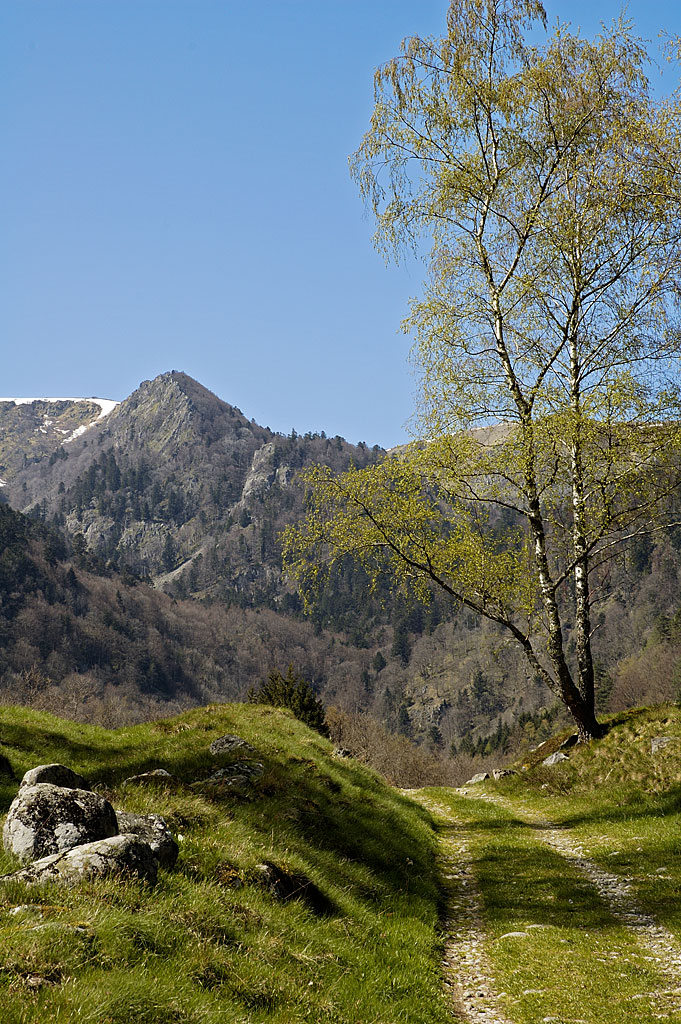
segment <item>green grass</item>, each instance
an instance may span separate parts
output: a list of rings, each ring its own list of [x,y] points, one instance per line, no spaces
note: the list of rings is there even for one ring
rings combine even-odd
[[[205,707],[171,720],[112,731],[78,725],[22,709],[0,708],[0,752],[9,758],[18,778],[36,764],[59,760],[84,775],[120,809],[163,813],[180,839],[180,857],[173,871],[162,871],[155,889],[121,879],[86,883],[73,889],[0,885],[0,1002],[3,1024],[34,1024],[47,1021],[105,1024],[169,1024],[314,1021],[318,1024],[439,1024],[449,1019],[441,984],[438,896],[432,825],[426,813],[354,761],[332,758],[330,744],[287,714],[269,708],[241,705]],[[248,797],[195,783],[217,765],[208,750],[211,740],[226,733],[237,733],[256,747],[266,770]],[[331,903],[331,913],[320,914],[302,900],[279,902],[258,884],[256,865],[264,859],[309,876]],[[162,766],[182,780],[179,786],[121,786],[125,777]],[[0,808],[6,811],[18,785],[0,777]],[[11,872],[16,862],[0,854],[0,872]]]

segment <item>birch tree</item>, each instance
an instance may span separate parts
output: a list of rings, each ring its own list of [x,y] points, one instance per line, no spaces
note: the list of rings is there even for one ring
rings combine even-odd
[[[376,220],[376,244],[390,259],[427,248],[428,277],[422,296],[414,300],[404,327],[415,336],[413,355],[420,387],[414,441],[376,466],[335,476],[320,467],[308,474],[310,501],[306,520],[285,537],[285,561],[308,597],[330,563],[349,554],[361,560],[375,580],[381,573],[426,600],[433,587],[494,622],[524,651],[529,669],[559,696],[574,717],[582,740],[602,734],[594,704],[593,607],[604,566],[637,536],[674,524],[681,441],[678,304],[681,263],[681,113],[678,96],[654,100],[648,80],[646,48],[622,19],[590,41],[559,24],[540,44],[529,41],[532,26],[546,29],[544,9],[537,0],[451,0],[443,39],[406,38],[401,53],[376,71],[372,122],[352,160],[352,172]]]

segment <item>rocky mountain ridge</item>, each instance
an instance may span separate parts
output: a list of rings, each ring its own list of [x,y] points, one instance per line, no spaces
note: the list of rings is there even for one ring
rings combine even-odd
[[[360,466],[379,453],[343,441],[314,435],[282,437],[246,418],[239,409],[224,402],[184,373],[173,371],[144,383],[127,399],[66,446],[53,434],[53,448],[27,461],[21,458],[26,439],[19,435],[12,461],[17,467],[7,482],[5,496],[14,508],[62,525],[79,546],[115,569],[125,569],[165,587],[171,585],[181,595],[217,597],[249,604],[268,593],[273,601],[281,583],[277,534],[302,502],[300,490],[290,486],[296,471],[318,460],[344,469],[351,461]]]

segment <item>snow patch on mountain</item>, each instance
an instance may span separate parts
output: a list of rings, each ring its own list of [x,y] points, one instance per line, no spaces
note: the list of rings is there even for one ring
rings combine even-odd
[[[13,403],[17,405],[30,404],[36,402],[46,402],[50,403],[65,402],[90,402],[99,406],[101,410],[100,415],[97,419],[102,419],[107,415],[120,403],[117,401],[98,398],[99,397],[26,397],[21,398],[15,397],[10,398],[6,397],[0,397],[0,403]]]
[[[91,423],[81,425],[60,443],[68,444],[87,431],[92,424],[103,419],[120,403],[114,400],[102,399],[94,396],[89,398],[79,397],[11,397],[0,397],[0,403],[12,403],[16,405],[23,405],[38,402],[54,403],[63,402],[88,402],[100,406],[100,415]],[[39,428],[42,433],[47,433],[47,429],[54,421],[45,416],[43,425]],[[0,487],[5,485],[0,483]]]

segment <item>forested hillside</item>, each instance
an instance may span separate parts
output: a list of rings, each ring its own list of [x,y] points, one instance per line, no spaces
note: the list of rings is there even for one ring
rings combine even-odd
[[[142,385],[134,395],[66,445],[53,433],[51,450],[21,459],[28,438],[19,432],[6,456],[7,485],[2,494],[31,518],[1,507],[0,610],[1,619],[0,684],[4,701],[16,700],[111,724],[157,713],[159,702],[170,709],[213,700],[239,700],[273,668],[291,664],[346,715],[345,733],[357,732],[352,716],[369,714],[389,730],[411,737],[438,756],[501,758],[521,744],[533,744],[555,725],[554,695],[529,675],[517,650],[491,625],[440,597],[424,606],[381,588],[371,593],[364,570],[344,562],[325,584],[307,616],[292,584],[282,576],[280,531],[303,514],[304,494],[297,471],[320,460],[335,471],[381,459],[383,452],[322,435],[275,435],[182,374],[172,372]],[[594,636],[600,710],[676,697],[681,686],[680,531],[644,537],[602,577]],[[1,406],[0,431],[6,442],[11,433],[2,417],[32,406]],[[40,434],[42,407],[31,421]]]

